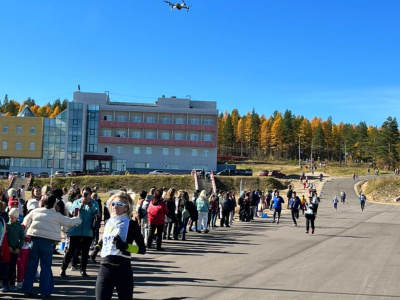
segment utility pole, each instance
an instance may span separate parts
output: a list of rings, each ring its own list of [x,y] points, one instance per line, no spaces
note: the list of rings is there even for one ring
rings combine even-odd
[[[345,166],[347,163],[347,140],[345,140]]]
[[[298,134],[299,138],[299,169],[301,169],[301,147],[300,138],[302,135],[303,134]]]

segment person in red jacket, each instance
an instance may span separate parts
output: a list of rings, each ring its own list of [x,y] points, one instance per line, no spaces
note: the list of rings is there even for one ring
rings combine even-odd
[[[155,233],[157,229],[157,250],[161,251],[165,250],[161,246],[162,240],[162,236],[165,223],[165,215],[168,214],[168,209],[165,202],[161,199],[163,191],[162,189],[157,189],[154,194],[154,196],[150,203],[148,209],[149,229],[149,233],[147,245],[150,250]]]

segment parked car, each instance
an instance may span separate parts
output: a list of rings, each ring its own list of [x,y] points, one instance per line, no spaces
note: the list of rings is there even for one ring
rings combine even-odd
[[[261,170],[258,174],[258,176],[268,176],[269,172],[268,170]]]
[[[21,177],[25,178],[34,177],[34,176],[33,172],[26,172],[22,174]]]
[[[113,171],[111,175],[115,175],[113,176],[118,175],[125,175],[126,171]]]
[[[14,177],[20,178],[21,176],[22,175],[18,172],[11,172],[8,177],[10,180],[13,176]]]
[[[72,171],[68,173],[67,172],[67,176],[71,177],[80,176],[84,176],[87,174],[82,171],[76,170],[78,171]]]
[[[170,173],[168,173],[162,170],[155,170],[148,173],[151,175],[170,175]]]
[[[54,177],[65,177],[65,175],[64,171],[56,171],[54,175]]]
[[[222,171],[216,173],[216,175],[223,176],[234,176],[236,175],[236,171],[234,171],[236,170],[226,169]]]
[[[270,171],[268,175],[268,176],[272,176],[278,178],[285,178],[283,177],[287,176],[279,171],[275,170],[271,171]]]
[[[49,178],[49,173],[47,172],[43,172],[39,173],[36,177],[41,178]]]

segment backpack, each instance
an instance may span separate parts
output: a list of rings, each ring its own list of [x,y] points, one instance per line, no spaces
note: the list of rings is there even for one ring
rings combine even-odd
[[[20,199],[21,197],[21,189],[18,189],[17,192],[17,198]]]
[[[0,258],[0,262],[5,263],[9,262],[10,260],[10,253],[7,235],[6,224],[3,219],[3,218],[0,217],[0,221],[2,228],[0,229],[4,231],[2,232],[0,232],[0,243],[1,249]],[[1,239],[2,236],[2,241]]]
[[[229,207],[229,202],[228,204],[229,199],[228,198],[224,198],[222,201],[221,205],[222,211],[228,211]]]
[[[147,212],[150,201],[148,201],[144,200],[141,207],[139,207],[138,211],[138,215],[140,219],[143,219],[147,214]]]

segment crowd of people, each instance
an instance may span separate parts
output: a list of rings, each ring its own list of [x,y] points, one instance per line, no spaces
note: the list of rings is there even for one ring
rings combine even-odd
[[[279,224],[282,208],[285,201],[279,194],[279,190],[271,191],[252,190],[244,191],[237,199],[234,191],[197,190],[191,193],[173,188],[153,188],[148,191],[141,191],[136,204],[129,193],[122,188],[103,203],[98,195],[98,187],[83,186],[81,190],[74,181],[69,188],[57,189],[48,185],[42,187],[34,186],[31,191],[31,197],[24,201],[24,190],[9,189],[5,195],[1,189],[0,214],[0,274],[2,281],[1,291],[5,293],[20,290],[28,297],[36,297],[33,287],[35,279],[39,278],[39,290],[42,298],[50,297],[54,292],[54,281],[51,267],[53,254],[59,254],[55,246],[62,241],[64,254],[60,272],[60,277],[66,277],[69,266],[74,270],[79,270],[82,277],[89,276],[86,271],[89,259],[95,264],[100,253],[100,269],[97,277],[95,290],[97,299],[106,300],[111,298],[115,288],[120,299],[132,299],[133,291],[133,280],[130,259],[130,254],[145,254],[148,248],[164,252],[163,240],[175,240],[186,241],[189,232],[206,234],[218,227],[232,227],[236,211],[240,222],[248,222],[263,216],[266,209],[273,210],[273,223]],[[308,183],[309,197],[300,199],[290,186],[286,197],[295,227],[301,210],[306,220],[306,234],[311,222],[312,235],[315,229],[314,223],[318,208],[319,198],[313,186]],[[102,237],[100,230],[104,225]]]

